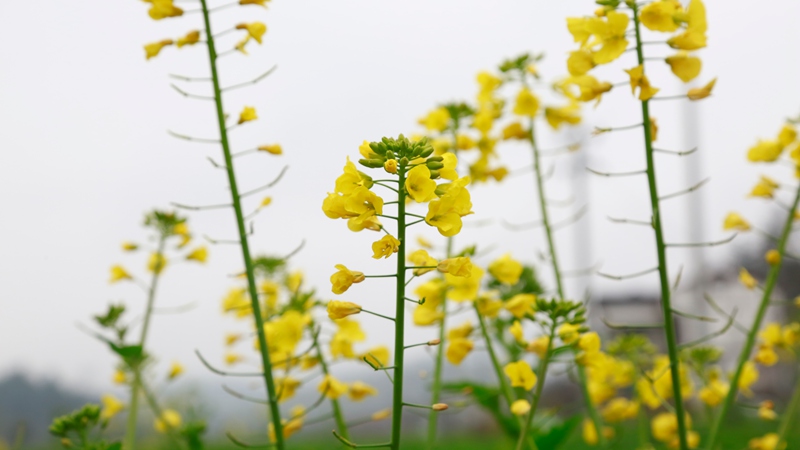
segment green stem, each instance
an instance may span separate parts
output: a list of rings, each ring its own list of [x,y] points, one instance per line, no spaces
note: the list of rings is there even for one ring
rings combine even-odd
[[[666,248],[664,240],[659,199],[654,162],[654,153],[652,144],[651,123],[648,100],[643,100],[641,105],[647,165],[647,174],[652,212],[652,224],[655,235],[661,292],[661,301],[668,354],[670,360],[672,387],[675,411],[677,419],[679,441],[681,450],[688,450],[688,430],[681,389],[680,368],[677,340],[672,314],[671,295],[666,256]],[[640,65],[644,66],[644,61],[638,7],[635,2],[631,2],[635,28],[637,61]],[[598,428],[598,435],[602,434]]]
[[[544,356],[540,359],[537,371],[538,377],[536,388],[531,404],[531,408],[526,418],[516,446],[516,450],[522,450],[523,445],[532,425],[534,417],[544,386],[551,355],[550,355],[555,337],[556,327],[555,321],[552,322],[549,337],[548,346]]]
[[[433,379],[432,388],[431,404],[439,403],[442,384],[442,373],[445,350],[446,330],[445,332],[447,308],[447,299],[443,296],[441,307],[442,307],[442,317],[439,324],[439,336],[440,342],[437,349]],[[436,440],[439,412],[432,410],[429,413],[428,430],[428,449],[433,448]],[[453,237],[447,237],[446,258],[450,258],[452,253]]]
[[[561,301],[565,300],[565,294],[562,277],[548,210],[545,192],[544,179],[541,166],[541,157],[536,138],[535,129],[535,123],[532,118],[529,123],[530,128],[529,137],[530,143],[533,151],[534,169],[539,199],[540,211],[548,245],[548,249],[555,278],[558,296]],[[593,404],[589,395],[588,384],[584,368],[580,365],[577,366],[578,380],[583,396],[585,406],[588,414],[598,432],[598,441],[602,447],[606,445],[605,438],[602,434],[602,423],[598,412]]]
[[[201,4],[207,40],[207,45],[221,145],[223,150],[225,163],[239,235],[241,249],[248,281],[248,289],[250,297],[264,372],[264,380],[268,398],[270,418],[274,428],[275,440],[275,449],[283,450],[285,446],[279,406],[276,394],[272,366],[268,352],[269,348],[264,328],[264,320],[261,313],[258,294],[248,241],[243,212],[229,144],[216,61],[217,57],[207,4],[207,0],[201,0]]]
[[[506,401],[509,408],[515,399],[511,388],[507,381],[502,369],[487,328],[485,324],[484,318],[480,312],[476,303],[473,303],[481,330],[493,368],[498,379],[501,393]],[[529,435],[527,439],[530,450],[539,450],[533,438]],[[517,417],[521,430],[523,426],[523,418]]]
[[[402,163],[397,172],[399,179],[397,231],[397,238],[400,242],[397,254],[397,273],[395,307],[395,325],[394,372],[393,385],[391,450],[399,450],[402,428],[403,391],[404,373],[404,345],[405,306],[406,248],[406,200],[405,185],[406,167]]]
[[[722,424],[728,412],[735,401],[738,391],[738,386],[745,364],[749,359],[755,345],[757,336],[770,303],[772,293],[776,285],[782,266],[786,248],[800,200],[800,188],[798,188],[791,208],[787,216],[777,247],[780,257],[778,263],[771,266],[764,285],[762,297],[758,309],[748,333],[747,338],[741,350],[734,375],[731,377],[729,390],[723,402],[719,413],[713,423],[709,435],[708,448],[714,450]]]
[[[337,425],[339,434],[343,437],[348,440],[350,439],[348,428],[341,409],[338,399],[330,399],[331,402],[334,418]],[[317,355],[322,371],[325,376],[329,375],[329,369],[321,347],[318,342],[318,337],[317,333],[313,333],[313,344],[317,351]],[[312,331],[314,327],[313,321],[311,325]]]
[[[124,450],[134,450],[136,441],[136,431],[138,419],[138,402],[140,389],[142,385],[141,376],[141,367],[130,367],[134,375],[134,378],[131,385],[131,394],[126,427],[126,432],[123,443]],[[155,299],[156,290],[163,266],[154,267],[150,285],[148,291],[146,308],[144,316],[142,328],[139,341],[139,345],[142,349],[142,354],[144,354],[144,349],[150,326]],[[162,233],[159,237],[159,242],[157,248],[157,254],[163,256],[167,236]]]
[[[775,448],[785,448],[787,435],[791,425],[797,423],[796,415],[800,409],[800,377],[799,375],[797,382],[792,398],[784,413],[779,426],[778,434],[779,440]]]

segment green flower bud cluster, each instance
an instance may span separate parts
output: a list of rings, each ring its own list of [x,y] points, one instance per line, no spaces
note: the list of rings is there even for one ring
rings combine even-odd
[[[411,141],[401,133],[397,139],[384,137],[378,142],[372,142],[368,145],[374,153],[372,158],[364,159],[360,159],[359,162],[363,166],[371,168],[382,168],[387,160],[397,160],[400,165],[407,165],[409,161],[419,158],[428,158],[434,151],[427,138],[423,138],[418,141]]]
[[[588,327],[583,326],[586,321],[586,309],[583,303],[568,300],[546,299],[540,297],[536,299],[535,310],[545,314],[555,323],[564,323],[574,325],[582,325],[579,331],[584,332],[589,331]]]
[[[89,442],[87,438],[89,433],[96,425],[100,424],[101,428],[105,428],[107,421],[101,421],[101,410],[100,406],[93,404],[88,404],[80,409],[66,415],[55,418],[49,429],[50,433],[60,438],[62,446],[66,448],[79,448],[83,450],[120,450],[121,446],[119,442],[108,443],[104,441]]]
[[[155,229],[164,236],[171,236],[180,234],[176,228],[177,226],[186,222],[186,218],[178,215],[174,212],[170,212],[155,210],[146,215],[145,218],[144,225]]]

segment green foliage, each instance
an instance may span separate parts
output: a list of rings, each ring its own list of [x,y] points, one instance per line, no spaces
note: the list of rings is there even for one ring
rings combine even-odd
[[[101,431],[106,425],[105,421],[101,421],[101,410],[99,406],[94,404],[87,404],[82,408],[66,415],[55,418],[48,431],[55,436],[61,438],[61,443],[63,447],[84,450],[121,450],[121,443],[117,442],[108,443],[103,440],[92,442],[89,435],[98,424]]]

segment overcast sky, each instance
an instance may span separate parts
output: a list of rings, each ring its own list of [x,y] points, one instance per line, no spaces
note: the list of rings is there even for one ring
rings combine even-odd
[[[3,2],[0,8],[0,133],[3,157],[0,175],[0,376],[19,370],[38,377],[53,377],[77,387],[108,388],[115,360],[105,348],[75,327],[114,299],[140,312],[145,298],[135,285],[108,285],[108,266],[119,262],[144,275],[145,255],[123,255],[118,246],[122,240],[143,241],[142,213],[171,203],[208,204],[228,201],[224,173],[211,167],[204,157],[221,158],[218,146],[174,140],[166,129],[202,137],[216,137],[213,104],[181,97],[171,90],[167,73],[208,76],[205,47],[169,48],[147,62],[141,45],[202,27],[197,13],[176,20],[150,21],[140,0],[86,0],[79,2]],[[254,253],[284,254],[306,239],[306,248],[292,261],[326,297],[335,263],[376,274],[391,270],[392,262],[371,260],[372,234],[348,232],[344,222],[327,220],[319,209],[326,192],[331,190],[347,156],[355,157],[361,140],[419,131],[415,120],[439,102],[474,98],[476,73],[524,51],[547,53],[540,71],[550,80],[565,73],[565,53],[574,48],[564,18],[592,13],[593,1],[475,1],[471,0],[343,1],[274,1],[268,10],[254,7],[228,9],[213,18],[218,31],[242,21],[263,21],[270,27],[262,47],[251,45],[249,58],[235,53],[220,60],[224,85],[249,80],[277,64],[278,70],[257,86],[232,92],[225,99],[227,111],[235,115],[245,105],[256,106],[260,119],[233,132],[233,147],[240,150],[264,143],[281,142],[285,156],[253,155],[236,166],[244,189],[270,181],[285,164],[290,167],[282,182],[270,192],[274,202],[255,222]],[[799,2],[788,0],[761,2],[708,0],[709,47],[699,52],[704,63],[699,83],[719,77],[713,96],[697,106],[699,137],[684,136],[681,102],[660,102],[652,107],[660,125],[659,146],[678,150],[698,139],[701,151],[686,160],[700,173],[686,175],[686,161],[668,156],[658,157],[660,188],[667,194],[710,176],[712,181],[701,190],[705,237],[722,238],[720,222],[727,211],[737,209],[764,225],[776,209],[745,197],[761,170],[746,163],[744,153],[760,137],[774,137],[786,117],[800,113],[800,64],[797,57]],[[241,269],[241,255],[235,246],[214,246],[207,266],[177,265],[168,268],[158,302],[161,306],[198,305],[185,315],[156,317],[150,341],[161,361],[182,360],[194,376],[210,377],[191,354],[197,347],[219,362],[224,333],[242,326],[220,316],[220,300],[232,282],[226,275]],[[607,223],[607,214],[648,220],[648,207],[645,179],[587,178],[590,210],[578,233],[563,230],[558,240],[567,268],[587,267],[602,260],[604,271],[627,274],[654,265],[652,232]],[[596,110],[587,109],[586,123],[567,135],[544,135],[545,147],[580,138],[589,141],[582,150],[588,165],[601,170],[639,170],[644,163],[639,132],[612,133],[589,140],[592,126],[628,125],[640,120],[638,107],[625,87],[608,94]],[[501,185],[474,187],[474,222],[489,218],[522,222],[536,219],[532,175],[526,172]],[[494,249],[480,261],[485,263],[507,251],[532,264],[543,248],[539,230],[511,234],[495,224],[466,230],[455,242],[465,245],[477,241]],[[194,232],[224,239],[236,235],[232,213],[223,210],[191,213],[190,224]],[[584,201],[572,182],[582,163],[573,156],[559,159],[550,189],[552,199]],[[669,240],[689,239],[684,199],[665,205]],[[359,285],[345,298],[388,311],[392,308],[378,282]],[[656,289],[656,277],[624,285],[592,279],[595,295],[626,289]],[[650,78],[667,95],[686,90],[662,65],[654,65]],[[597,70],[597,75],[614,83],[627,80],[622,70],[635,65],[629,52],[622,61]],[[529,152],[521,145],[500,152],[511,169],[531,164]],[[362,319],[376,342],[391,342],[381,321]],[[720,266],[733,254],[732,247],[708,251],[709,260]],[[667,46],[649,46],[652,57],[671,54]],[[206,85],[185,84],[193,93],[208,94]],[[673,272],[688,254],[672,253]],[[222,49],[231,47],[238,37],[230,35],[220,43]],[[591,249],[579,253],[574,243],[591,242]],[[570,208],[554,210],[555,217],[568,217]],[[435,230],[419,228],[430,239],[438,239]],[[571,295],[579,296],[584,285],[572,284]],[[747,246],[752,237],[742,237],[736,245]],[[790,181],[789,169],[776,175]],[[422,339],[431,331],[412,331]]]

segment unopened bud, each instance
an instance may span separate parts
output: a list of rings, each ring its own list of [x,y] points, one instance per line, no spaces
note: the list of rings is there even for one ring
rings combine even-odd
[[[427,165],[428,168],[432,170],[438,170],[443,168],[444,164],[441,162],[432,161],[428,160]]]
[[[436,179],[439,178],[440,174],[438,170],[430,170],[431,174],[430,178],[432,179]]]
[[[427,146],[420,154],[419,156],[423,158],[426,158],[431,155],[434,151],[433,147],[429,146]]]
[[[449,407],[447,404],[443,403],[437,403],[431,406],[434,411],[443,411],[448,409]]]
[[[426,160],[429,162],[443,162],[444,158],[441,156],[433,156],[429,158]]]
[[[384,164],[384,169],[389,173],[396,174],[397,172],[397,167],[398,165],[397,160],[393,159],[388,159]]]
[[[441,343],[441,339],[437,338],[429,341],[427,343],[428,346],[435,346],[440,344]]]

